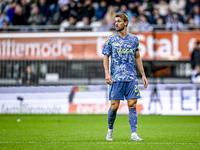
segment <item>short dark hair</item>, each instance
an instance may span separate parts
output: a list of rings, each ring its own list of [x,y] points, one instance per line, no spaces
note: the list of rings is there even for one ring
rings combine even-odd
[[[123,19],[125,23],[127,21],[128,22],[129,21],[128,16],[124,13],[118,13],[114,16],[117,17],[119,17]]]

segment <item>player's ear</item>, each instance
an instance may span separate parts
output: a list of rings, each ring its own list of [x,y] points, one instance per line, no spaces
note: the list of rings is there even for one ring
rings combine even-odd
[[[128,21],[126,21],[124,22],[126,26],[128,25]]]

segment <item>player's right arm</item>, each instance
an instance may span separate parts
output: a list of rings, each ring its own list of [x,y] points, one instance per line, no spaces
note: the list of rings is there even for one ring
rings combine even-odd
[[[108,55],[104,55],[103,63],[105,72],[105,79],[107,84],[112,85],[112,81],[113,81],[111,74],[110,76],[109,67],[109,56]]]
[[[103,63],[105,74],[105,79],[107,84],[112,85],[112,82],[113,80],[109,70],[109,57],[111,54],[111,48],[112,50],[110,42],[112,36],[110,36],[106,41],[104,45],[104,47],[102,52],[103,56],[104,54]]]

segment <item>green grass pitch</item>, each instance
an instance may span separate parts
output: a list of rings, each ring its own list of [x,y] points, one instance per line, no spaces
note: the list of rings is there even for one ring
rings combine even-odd
[[[171,116],[149,115],[139,115],[138,118],[139,122],[138,127],[138,133],[140,137],[144,138],[144,141],[138,142],[130,141],[130,127],[128,121],[128,115],[118,115],[115,124],[114,135],[113,133],[114,141],[106,141],[105,139],[107,131],[107,115],[0,115],[0,150],[49,150],[53,149],[64,150],[132,150],[183,150],[200,150],[200,116]],[[17,119],[21,119],[21,121],[17,123]]]

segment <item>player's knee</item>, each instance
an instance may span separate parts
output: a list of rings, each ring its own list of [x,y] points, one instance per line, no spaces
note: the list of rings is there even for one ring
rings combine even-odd
[[[115,104],[111,104],[111,110],[113,111],[117,111],[119,107],[119,104],[117,103],[113,103]]]
[[[137,100],[133,100],[135,101],[129,101],[128,103],[128,107],[131,108],[136,108]]]
[[[131,105],[129,105],[129,108],[136,108],[136,104],[135,103]]]

